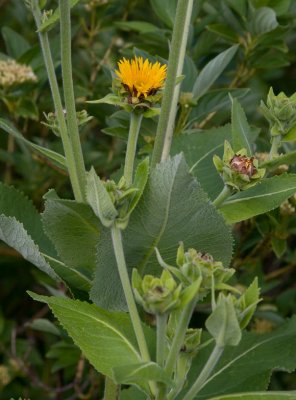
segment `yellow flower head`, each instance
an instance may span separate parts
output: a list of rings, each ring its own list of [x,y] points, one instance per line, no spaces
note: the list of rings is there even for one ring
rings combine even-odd
[[[118,68],[120,69],[115,71],[120,79],[122,84],[131,96],[139,98],[144,97],[145,98],[150,95],[154,95],[161,87],[162,89],[166,76],[166,72],[167,68],[166,65],[162,65],[158,62],[152,63],[147,59],[145,60],[141,57],[136,57],[131,60],[127,60],[124,58],[118,62]]]

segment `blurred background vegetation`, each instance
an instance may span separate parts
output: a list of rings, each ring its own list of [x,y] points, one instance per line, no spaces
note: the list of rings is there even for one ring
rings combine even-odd
[[[228,93],[239,98],[254,129],[261,127],[257,142],[257,150],[262,158],[269,148],[268,125],[258,110],[261,98],[265,101],[268,90],[272,85],[275,93],[283,91],[290,96],[296,88],[296,1],[290,0],[196,0],[191,25],[175,136],[184,135],[224,124],[230,121],[230,104]],[[109,177],[121,166],[124,155],[124,142],[127,136],[128,114],[110,105],[90,105],[85,102],[101,98],[109,92],[117,60],[135,54],[166,62],[177,0],[80,0],[73,9],[72,15],[74,84],[78,111],[86,110],[93,118],[81,127],[81,137],[87,168],[93,165],[101,176]],[[81,355],[67,335],[53,320],[47,308],[33,302],[26,294],[26,289],[65,296],[65,288],[57,285],[5,245],[0,244],[0,399],[24,397],[32,400],[63,399],[67,400],[100,398],[103,380]],[[264,298],[249,329],[264,332],[273,329],[296,311],[296,219],[295,215],[296,199],[292,198],[277,210],[236,225],[234,229],[235,247],[233,266],[238,269],[241,284],[249,284],[255,275],[259,276]],[[22,0],[0,0],[0,62],[10,59],[31,66],[38,81],[5,87],[0,85],[0,117],[9,121],[26,139],[62,153],[61,141],[46,125],[46,115],[54,111],[47,79],[33,19]],[[1,180],[9,185],[13,185],[32,199],[37,208],[42,212],[42,196],[52,187],[62,196],[70,199],[71,195],[67,174],[18,139],[0,129],[0,148]],[[198,101],[194,101],[194,83],[201,69],[217,55],[236,43],[239,47],[233,59],[217,77],[216,81]],[[151,153],[157,120],[152,118],[144,120],[139,146],[139,155]],[[296,375],[280,373],[274,375],[270,385],[273,390],[296,389]],[[49,32],[57,75],[61,83],[59,53],[59,29],[57,24]],[[46,1],[45,10],[55,9],[58,1]],[[282,166],[274,174],[282,173],[288,167]],[[193,323],[200,324],[200,316]]]

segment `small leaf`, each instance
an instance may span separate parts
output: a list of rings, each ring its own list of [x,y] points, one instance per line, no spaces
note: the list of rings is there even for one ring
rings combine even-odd
[[[158,17],[170,28],[172,28],[174,24],[175,16],[177,5],[177,0],[150,0],[151,5],[153,10]]]
[[[242,221],[267,212],[279,206],[284,201],[296,193],[296,174],[282,174],[282,175],[264,179],[255,186],[247,190],[238,193],[228,199],[219,209],[228,223],[234,223]]]
[[[283,136],[281,140],[284,142],[293,141],[295,141],[296,139],[296,126],[292,128],[291,128],[287,134]]]
[[[144,384],[146,387],[149,381],[161,382],[166,384],[170,386],[172,385],[172,381],[166,372],[159,365],[154,362],[143,362],[135,364],[118,367],[113,369],[115,381],[119,384],[133,384],[143,388]]]
[[[34,321],[26,324],[30,329],[36,330],[42,332],[49,333],[57,336],[61,336],[61,333],[59,329],[50,321],[46,319],[34,319]]]
[[[47,32],[53,28],[59,20],[60,18],[60,12],[59,8],[57,8],[50,17],[47,18],[41,25],[38,30],[38,32]],[[80,0],[70,0],[70,6],[71,8],[75,6]]]
[[[207,319],[205,324],[208,331],[214,338],[216,342],[217,346],[221,347],[230,346],[237,346],[241,339],[241,330],[236,313],[233,302],[230,296],[225,296],[220,293],[217,306]]]
[[[99,372],[111,378],[113,377],[113,368],[133,364],[139,363],[141,359],[137,348],[136,341],[129,315],[125,313],[111,313],[92,304],[66,298],[41,296],[30,292],[28,293],[34,300],[43,302],[49,305],[55,315],[61,324],[72,338],[74,342],[82,351],[86,357]]]
[[[208,63],[202,70],[198,76],[194,84],[192,92],[195,98],[200,98],[212,85],[220,75],[221,75],[232,59],[237,51],[239,45],[235,45],[221,53]]]
[[[251,131],[244,111],[240,104],[236,98],[232,98],[230,94],[230,98],[232,103],[231,119],[232,137],[232,146],[235,153],[244,147],[247,151],[247,155],[250,156],[252,155],[251,142],[252,138],[251,137]]]
[[[148,22],[142,21],[117,21],[119,22],[114,22],[114,25],[119,28],[128,31],[135,31],[140,33],[144,33],[151,32],[159,30],[160,29],[156,26]]]
[[[250,23],[250,29],[253,34],[258,36],[271,31],[275,29],[278,25],[277,19],[276,18],[276,14],[274,10],[268,7],[262,7],[256,10],[255,9],[255,14],[252,19]]]
[[[116,217],[117,217],[118,213],[112,202],[112,201],[108,192],[93,168],[87,175],[87,200],[94,212],[99,218],[101,222],[104,226],[109,227],[113,224]]]
[[[146,186],[149,174],[149,159],[147,156],[142,162],[138,164],[135,174],[134,182],[133,183],[133,187],[137,189],[133,197],[130,205],[128,211],[128,215],[130,215],[133,211],[134,210],[143,194],[145,187]]]
[[[31,142],[25,138],[23,136],[15,127],[10,124],[10,122],[2,118],[0,118],[0,128],[1,128],[6,132],[10,134],[18,140],[22,141],[23,142],[45,157],[54,162],[55,165],[64,170],[67,170],[67,165],[66,160],[64,156],[51,150]]]
[[[10,28],[5,26],[1,30],[2,35],[5,42],[6,47],[8,55],[15,59],[17,59],[23,55],[29,48],[30,46],[26,39],[25,40],[24,36]]]

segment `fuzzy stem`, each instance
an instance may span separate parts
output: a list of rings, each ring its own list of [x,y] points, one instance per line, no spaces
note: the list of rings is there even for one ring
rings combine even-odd
[[[75,155],[72,148],[71,142],[69,137],[62,104],[54,66],[49,43],[47,32],[38,31],[41,25],[41,13],[39,7],[38,0],[31,0],[31,7],[37,28],[40,43],[46,68],[56,114],[66,159],[71,183],[76,201],[83,201],[83,192],[80,186],[79,175],[77,169]]]
[[[163,366],[164,362],[165,352],[166,334],[167,316],[166,314],[162,315],[162,314],[156,316],[157,328],[157,350],[156,359],[157,363],[161,366]]]
[[[213,206],[214,204],[217,208],[222,205],[225,200],[231,195],[231,191],[227,185],[226,184],[220,193],[217,197],[213,202]]]
[[[279,156],[278,150],[280,146],[281,142],[281,135],[276,135],[278,136],[273,136],[271,140],[272,143],[268,159],[271,160]]]
[[[176,80],[178,73],[182,73],[185,52],[192,9],[193,0],[179,0],[177,7],[172,39],[171,48],[169,56],[167,76],[165,84],[164,93],[161,107],[161,111],[157,128],[155,143],[152,158],[152,167],[168,156],[170,149],[176,112],[179,87],[176,88]]]
[[[117,400],[119,399],[120,389],[120,385],[115,384],[111,378],[107,377],[105,379],[104,399],[105,400]]]
[[[143,115],[135,112],[130,112],[130,124],[128,140],[126,152],[125,162],[124,169],[124,176],[128,187],[132,186],[133,180],[134,161],[135,159],[137,142],[142,119]]]
[[[76,112],[72,73],[71,41],[71,25],[70,4],[69,0],[59,0],[60,10],[60,20],[61,42],[61,60],[63,84],[66,113],[68,130],[68,134],[72,145],[73,152],[75,156],[77,175],[79,181],[79,185],[82,193],[82,199],[86,201],[86,189],[85,191],[86,181],[85,166],[83,156],[79,134],[79,131]]]
[[[122,238],[120,229],[115,226],[111,227],[111,233],[114,252],[122,285],[124,292],[131,320],[134,330],[139,348],[141,356],[143,361],[149,362],[151,360],[148,349],[147,344],[141,322],[135,301],[132,290],[126,264],[125,259],[122,242]],[[150,382],[150,388],[152,393],[156,393],[156,386],[154,382]]]
[[[174,369],[178,355],[182,346],[184,342],[185,337],[187,328],[194,310],[196,304],[196,300],[192,300],[189,304],[186,305],[181,314],[178,323],[174,336],[173,341],[165,365],[165,369],[169,376],[171,375]]]
[[[197,379],[191,388],[187,393],[183,399],[184,400],[193,400],[202,388],[207,379],[210,375],[218,362],[223,352],[224,348],[216,345],[213,350],[207,362],[199,375]]]

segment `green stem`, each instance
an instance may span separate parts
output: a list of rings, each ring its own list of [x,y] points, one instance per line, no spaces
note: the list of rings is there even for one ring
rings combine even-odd
[[[157,349],[156,360],[159,365],[162,366],[164,365],[165,354],[166,338],[167,315],[168,314],[159,314],[156,316],[157,328]]]
[[[170,52],[168,63],[168,68],[163,97],[161,107],[161,111],[157,128],[155,143],[152,158],[152,167],[168,156],[170,149],[177,106],[179,88],[176,88],[176,80],[178,73],[181,74],[183,66],[185,52],[192,9],[193,0],[179,0],[177,7]]]
[[[129,187],[132,185],[133,181],[134,159],[135,161],[136,150],[139,132],[142,120],[143,115],[135,112],[130,112],[130,126],[127,145],[125,161],[124,170],[124,178],[125,176],[127,186]]]
[[[191,388],[187,393],[183,399],[184,400],[191,400],[195,398],[195,397],[203,387],[208,377],[209,377],[220,358],[223,352],[224,348],[216,345],[213,350],[207,362],[199,375],[197,379]]]
[[[120,385],[115,384],[111,378],[107,377],[106,376],[105,381],[104,400],[117,400],[119,399],[120,389]]]
[[[165,369],[170,377],[173,372],[177,358],[184,341],[187,329],[196,304],[196,300],[192,300],[189,304],[186,305],[181,314],[179,320],[178,325],[176,329],[171,347],[165,365]]]
[[[82,191],[81,189],[77,171],[75,155],[72,148],[71,142],[69,138],[62,104],[54,66],[49,43],[47,32],[40,32],[39,29],[41,25],[41,14],[38,3],[38,0],[32,0],[31,5],[33,14],[36,24],[40,43],[46,68],[54,105],[55,111],[57,118],[64,150],[71,183],[76,201],[82,201],[83,197]]]
[[[121,233],[120,229],[115,226],[111,227],[111,233],[114,252],[117,264],[120,277],[132,323],[141,355],[143,361],[149,362],[151,360],[148,349],[143,329],[134,298],[126,265],[122,241]],[[157,390],[155,382],[150,382],[150,388],[152,393],[155,394]]]
[[[218,208],[220,206],[221,206],[224,201],[231,195],[231,191],[229,187],[226,184],[223,189],[217,197],[213,202],[213,205]]]
[[[280,146],[281,142],[281,135],[277,135],[272,137],[272,143],[268,159],[271,160],[279,156],[278,150]]]
[[[73,152],[75,156],[77,175],[83,200],[86,201],[86,180],[85,167],[81,145],[76,112],[72,73],[71,41],[71,25],[70,4],[70,0],[59,0],[60,10],[60,20],[61,42],[61,61],[63,84],[66,112],[68,132],[72,146]]]

